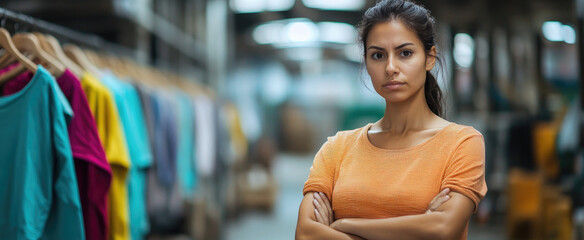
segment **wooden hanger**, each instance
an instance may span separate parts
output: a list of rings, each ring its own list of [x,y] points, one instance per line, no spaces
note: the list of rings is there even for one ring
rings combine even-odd
[[[75,45],[71,44],[66,44],[62,47],[66,55],[77,64],[87,71],[91,73],[95,76],[99,76],[101,72],[101,70],[88,60],[87,56],[85,54],[80,48]]]
[[[92,64],[101,69],[104,69],[109,67],[103,62],[103,61],[100,55],[93,51],[88,49],[81,49],[84,53],[87,58]]]
[[[20,33],[13,35],[12,39],[17,49],[24,53],[31,53],[33,57],[38,58],[47,68],[47,69],[53,76],[58,77],[64,73],[66,69],[64,65],[43,50],[40,45],[37,38],[33,34],[27,33]]]
[[[37,37],[42,48],[48,53],[54,57],[58,60],[77,77],[80,78],[84,75],[84,69],[79,66],[69,59],[64,53],[57,39],[52,36],[43,34],[36,32],[32,33]]]
[[[20,66],[15,68],[4,74],[0,78],[0,84],[8,80],[13,78],[24,71],[24,70],[28,70],[34,73],[37,71],[37,66],[31,61],[27,58],[21,54],[15,46],[12,40],[8,31],[4,28],[0,28],[0,46],[7,52],[4,54],[9,54],[15,57],[16,60],[21,63]]]

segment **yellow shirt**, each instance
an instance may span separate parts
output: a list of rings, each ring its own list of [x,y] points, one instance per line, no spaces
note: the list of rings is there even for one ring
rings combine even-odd
[[[80,82],[85,93],[91,110],[95,119],[99,136],[105,151],[107,159],[111,167],[113,176],[109,194],[108,210],[109,220],[109,233],[108,235],[110,240],[130,240],[128,208],[128,193],[126,181],[127,174],[130,168],[129,156],[124,134],[116,106],[113,97],[107,88],[100,83],[95,77],[85,72]]]
[[[308,179],[305,184],[303,192],[324,192],[331,201],[335,219],[348,218],[378,219],[420,214],[424,213],[433,197],[446,188],[464,195],[473,201],[476,207],[487,191],[484,175],[485,169],[485,152],[483,136],[474,128],[456,124],[451,124],[423,143],[410,148],[398,150],[389,150],[376,147],[369,140],[367,133],[372,124],[355,130],[340,132],[325,143],[315,157]],[[467,230],[466,228],[460,239],[467,239]]]

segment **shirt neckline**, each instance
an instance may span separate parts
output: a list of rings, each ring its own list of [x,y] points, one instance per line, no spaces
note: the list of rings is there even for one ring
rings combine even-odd
[[[449,128],[456,125],[456,123],[450,123],[446,126],[444,127],[435,134],[421,143],[407,148],[399,149],[387,149],[378,147],[372,144],[368,137],[368,131],[371,127],[373,123],[369,123],[364,127],[360,134],[361,140],[367,147],[375,151],[394,152],[405,152],[417,149],[422,147],[433,141],[433,140],[437,138],[445,132]]]
[[[15,101],[22,96],[27,92],[31,90],[28,89],[32,88],[32,86],[38,82],[38,77],[39,79],[42,71],[43,73],[44,69],[43,67],[39,65],[37,66],[37,70],[33,75],[33,76],[30,81],[28,82],[24,88],[17,92],[9,95],[7,96],[0,96],[0,105],[6,105],[14,101]]]

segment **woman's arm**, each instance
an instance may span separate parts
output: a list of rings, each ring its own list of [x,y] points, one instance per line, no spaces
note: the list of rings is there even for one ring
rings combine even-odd
[[[318,222],[315,215],[315,209],[313,203],[314,198],[313,196],[313,192],[309,192],[305,194],[305,195],[300,205],[300,207],[295,237],[296,240],[323,239],[343,239],[350,240],[361,239],[360,237],[349,235],[351,234],[344,233],[334,229],[324,224]],[[326,217],[328,218],[328,212]]]
[[[334,222],[331,226],[337,230],[347,233],[357,235],[370,240],[379,239],[446,239],[457,239],[461,236],[474,209],[474,204],[472,200],[465,196],[456,192],[452,192],[448,201],[443,204],[434,212],[425,214],[405,216],[385,219],[341,219]]]

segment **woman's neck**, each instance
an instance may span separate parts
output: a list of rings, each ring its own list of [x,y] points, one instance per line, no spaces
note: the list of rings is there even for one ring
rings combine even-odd
[[[436,116],[429,108],[426,101],[423,88],[416,95],[403,102],[395,103],[390,103],[386,101],[386,109],[383,118],[378,122],[380,129],[378,130],[385,132],[390,132],[398,134],[405,134],[411,130],[420,130],[428,128]]]

